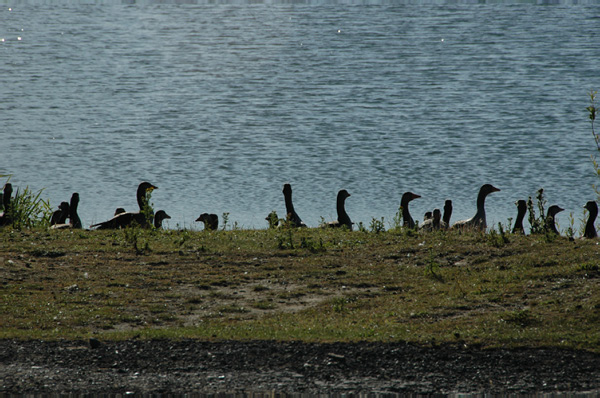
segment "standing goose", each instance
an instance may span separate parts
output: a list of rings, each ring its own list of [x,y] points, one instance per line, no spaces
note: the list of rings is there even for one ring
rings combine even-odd
[[[202,213],[195,221],[204,223],[204,229],[207,230],[217,230],[218,228],[218,216],[215,214]]]
[[[584,235],[585,238],[596,238],[597,234],[594,223],[598,214],[598,207],[596,201],[588,201],[584,207],[586,209],[589,211],[589,215],[588,219],[586,223]]]
[[[553,233],[560,236],[559,232],[556,227],[555,222],[555,218],[556,214],[564,210],[564,209],[556,205],[554,205],[549,208],[547,212],[547,216],[545,222],[545,228],[547,232],[549,232]]]
[[[433,212],[433,229],[436,230],[443,229],[447,229],[447,225],[442,219],[441,211],[440,210],[436,208]]]
[[[162,223],[164,219],[170,219],[171,217],[163,210],[158,210],[154,216],[154,226],[157,230],[162,228]]]
[[[75,193],[73,193],[70,201],[69,218],[69,223],[73,229],[82,229],[82,223],[78,215],[79,195],[76,191]]]
[[[136,196],[140,212],[124,212],[116,215],[112,218],[104,222],[95,224],[91,226],[92,228],[97,227],[97,229],[113,229],[124,228],[131,225],[135,222],[140,226],[147,228],[149,224],[145,214],[142,211],[148,206],[147,199],[147,193],[151,192],[155,189],[159,189],[157,187],[148,182],[142,182],[138,187]]]
[[[409,202],[422,196],[415,194],[411,192],[405,192],[402,196],[401,201],[401,205],[403,222],[403,226],[411,229],[415,228],[415,223],[409,211]]]
[[[12,184],[6,183],[3,190],[3,213],[0,213],[0,226],[11,224],[12,220],[10,214],[11,195],[13,191]]]
[[[474,217],[469,219],[456,222],[453,226],[453,228],[464,229],[478,229],[484,232],[487,227],[485,208],[485,200],[488,195],[501,190],[490,184],[484,184],[480,189],[477,199],[477,211]]]
[[[444,211],[442,219],[443,222],[446,226],[446,230],[450,225],[450,221],[453,209],[452,202],[451,200],[446,200],[444,206]]]
[[[514,234],[524,234],[524,232],[523,221],[526,214],[527,208],[527,203],[526,201],[521,199],[514,203],[517,205],[518,212],[512,232]]]
[[[333,227],[341,227],[346,226],[351,232],[353,223],[348,215],[345,210],[345,199],[351,196],[344,188],[338,192],[336,204],[338,219],[335,221],[330,222],[324,225],[326,226]]]
[[[306,225],[300,218],[295,211],[292,201],[292,189],[290,184],[286,183],[283,188],[283,192],[285,201],[286,211],[286,219],[292,226],[299,227],[306,227]]]
[[[70,228],[77,229],[82,229],[82,224],[77,212],[78,205],[79,201],[79,193],[73,193],[69,204],[63,201],[61,204],[62,207],[66,203],[66,212],[68,213],[69,223],[66,223],[66,217],[63,216],[59,222],[61,223],[51,224],[51,229],[66,229]]]
[[[50,226],[61,225],[66,223],[66,219],[68,218],[70,209],[70,206],[68,202],[61,202],[61,203],[58,210],[54,211],[51,217],[50,222]]]

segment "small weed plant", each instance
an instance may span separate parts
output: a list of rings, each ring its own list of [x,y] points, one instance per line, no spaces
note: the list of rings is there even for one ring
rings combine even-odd
[[[529,213],[530,231],[531,234],[541,234],[545,233],[545,227],[546,223],[545,216],[545,209],[546,201],[544,197],[544,192],[543,188],[540,188],[537,193],[536,197],[537,201],[537,211],[539,212],[539,216],[536,216],[536,209],[534,206],[533,200],[530,196],[527,203]]]
[[[153,223],[154,213],[153,204],[150,203],[151,197],[151,191],[147,191],[143,199],[143,205],[141,211],[142,215],[144,216],[145,224],[151,228],[153,228]]]
[[[391,224],[390,229],[394,231],[400,231],[402,227],[402,207],[400,206],[398,210],[394,216]]]
[[[374,233],[386,232],[385,231],[384,217],[383,217],[379,220],[373,217],[370,224],[370,231]]]
[[[503,225],[499,221],[498,226],[498,232],[493,227],[490,231],[488,235],[488,243],[493,246],[499,248],[504,246],[510,242],[507,234]]]
[[[431,247],[429,250],[429,260],[426,266],[425,271],[426,276],[438,281],[443,282],[443,278],[440,272],[440,266],[436,259],[434,252]]]
[[[222,230],[226,230],[228,225],[230,212],[224,212],[222,215],[223,225]]]

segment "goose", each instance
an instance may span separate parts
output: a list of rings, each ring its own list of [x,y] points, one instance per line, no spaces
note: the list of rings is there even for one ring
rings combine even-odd
[[[148,227],[149,225],[146,215],[141,212],[148,205],[146,196],[148,192],[152,192],[154,189],[158,189],[157,187],[148,182],[142,182],[138,187],[136,195],[138,204],[140,211],[138,212],[126,212],[115,215],[113,218],[104,222],[92,225],[91,228],[104,229],[116,229],[131,226],[134,222],[143,227]]]
[[[67,208],[69,223],[66,223],[66,217],[61,218],[61,222],[51,225],[50,229],[66,229],[70,228],[77,229],[82,229],[82,224],[77,212],[78,205],[79,201],[79,193],[73,193],[70,202],[70,206],[67,202]],[[62,201],[61,206],[66,203]]]
[[[547,232],[549,232],[553,233],[560,236],[559,232],[556,227],[555,222],[555,218],[556,214],[564,210],[564,209],[558,206],[559,205],[554,205],[549,208],[547,212],[547,216],[545,222],[545,228]]]
[[[442,220],[441,211],[436,208],[432,214],[432,218],[424,221],[422,228],[425,231],[429,231],[429,232],[438,230],[443,229],[447,229],[447,224]]]
[[[283,188],[283,192],[285,201],[286,211],[286,219],[292,226],[301,227],[306,227],[306,225],[300,218],[295,211],[292,201],[292,189],[290,184],[286,183]]]
[[[453,226],[453,228],[464,229],[478,229],[484,232],[487,227],[485,208],[485,200],[487,196],[491,193],[500,191],[501,190],[490,184],[484,184],[480,189],[478,194],[477,201],[477,211],[474,217],[469,219],[456,222]]]
[[[433,217],[433,213],[430,211],[428,211],[424,213],[424,217],[423,221],[425,222],[432,219]]]
[[[526,201],[521,199],[515,202],[518,211],[514,226],[512,232],[514,234],[524,234],[524,232],[523,221],[526,214],[527,208],[527,203]]]
[[[77,211],[79,202],[79,194],[76,192],[71,195],[69,214],[69,223],[73,228],[78,229],[82,229],[82,223],[80,219]]]
[[[54,211],[51,217],[50,222],[50,226],[59,225],[65,224],[67,219],[69,215],[70,206],[68,202],[61,202],[61,203],[58,208],[60,208],[58,210]]]
[[[597,238],[597,232],[594,225],[596,218],[598,214],[598,207],[596,201],[588,201],[584,207],[586,209],[589,211],[589,215],[588,219],[586,223],[584,235],[585,238]]]
[[[350,195],[347,190],[343,189],[338,192],[337,196],[336,205],[337,213],[338,217],[336,221],[329,222],[324,226],[335,227],[341,227],[346,226],[351,232],[353,223],[348,215],[345,210],[345,200],[352,195]]]
[[[3,206],[3,211],[0,215],[0,226],[11,224],[12,220],[10,214],[11,195],[13,191],[11,183],[5,183],[3,191],[3,200],[2,198]]]
[[[204,229],[207,230],[217,230],[218,226],[218,216],[215,214],[202,213],[195,221],[204,223]]]
[[[154,216],[154,226],[157,230],[162,228],[162,223],[164,219],[171,219],[171,217],[163,210],[158,210]]]
[[[452,202],[451,200],[446,200],[444,206],[444,211],[443,215],[442,220],[446,227],[447,229],[450,225],[450,221],[453,209]]]
[[[411,229],[415,228],[415,223],[409,212],[409,202],[422,196],[415,194],[411,192],[405,192],[402,196],[401,201],[401,205],[403,222],[403,226]]]

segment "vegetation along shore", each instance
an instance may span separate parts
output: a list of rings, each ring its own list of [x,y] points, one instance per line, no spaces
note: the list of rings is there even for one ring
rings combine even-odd
[[[598,389],[600,354],[600,249],[597,239],[570,239],[549,234],[529,235],[451,231],[420,233],[413,230],[355,231],[340,229],[285,228],[258,230],[178,231],[134,228],[100,231],[2,228],[0,232],[1,327],[0,338],[4,353],[0,360],[4,391],[82,391],[143,392],[188,391],[228,391],[244,389],[323,393],[373,390],[392,392],[485,391],[541,391]],[[49,374],[55,382],[47,385]],[[238,363],[231,358],[247,358]]]

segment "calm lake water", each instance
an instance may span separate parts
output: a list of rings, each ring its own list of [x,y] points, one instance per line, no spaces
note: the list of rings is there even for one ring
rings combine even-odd
[[[415,219],[451,198],[454,203],[453,221],[474,215],[478,187],[490,182],[502,190],[487,198],[488,224],[504,223],[516,214],[515,200],[532,196],[543,186],[549,203],[564,207],[557,220],[564,231],[572,212],[578,224],[586,201],[596,198],[592,185],[598,182],[590,158],[596,151],[586,111],[589,90],[600,90],[600,6],[598,2],[555,4],[489,4],[369,1],[365,2],[183,2],[69,1],[0,1],[0,174],[12,174],[12,185],[43,191],[54,208],[76,191],[81,194],[80,215],[85,226],[109,218],[117,207],[136,209],[135,189],[145,179],[160,187],[152,196],[155,209],[165,209],[172,217],[167,227],[202,228],[194,221],[202,212],[229,213],[229,220],[245,228],[266,228],[265,216],[273,209],[284,216],[283,183],[292,183],[296,211],[310,227],[336,218],[335,200],[338,189],[348,189],[347,211],[354,222],[370,223],[373,217],[391,222],[405,190],[422,195],[410,205]]]

